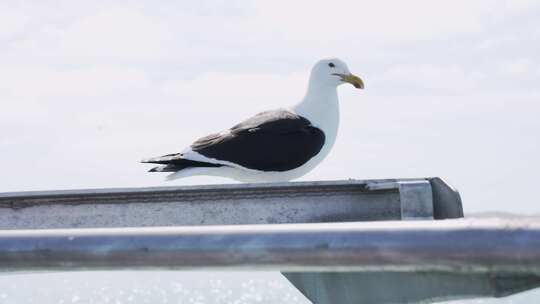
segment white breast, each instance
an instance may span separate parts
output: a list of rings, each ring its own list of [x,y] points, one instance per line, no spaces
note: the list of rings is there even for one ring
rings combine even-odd
[[[321,129],[325,135],[325,142],[320,152],[306,163],[300,167],[288,172],[289,179],[295,179],[306,174],[322,162],[329,153],[335,143],[339,126],[339,104],[337,92],[335,88],[322,88],[319,90],[313,91],[309,91],[305,98],[298,104],[291,109],[296,114],[306,118],[316,127]]]

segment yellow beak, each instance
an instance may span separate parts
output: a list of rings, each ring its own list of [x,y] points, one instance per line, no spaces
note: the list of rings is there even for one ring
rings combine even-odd
[[[356,88],[360,89],[364,89],[364,84],[362,80],[357,76],[353,74],[343,74],[335,73],[336,74],[333,74],[341,77],[341,81],[346,82],[351,84]]]

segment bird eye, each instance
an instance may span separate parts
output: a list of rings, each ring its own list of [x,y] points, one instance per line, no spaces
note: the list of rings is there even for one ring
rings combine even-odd
[[[334,68],[335,66],[335,64],[331,62],[328,64],[329,67]]]

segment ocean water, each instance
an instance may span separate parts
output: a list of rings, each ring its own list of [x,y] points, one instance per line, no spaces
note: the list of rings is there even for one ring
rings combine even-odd
[[[105,303],[116,304],[163,304],[168,303],[181,304],[245,304],[249,303],[270,304],[284,303],[289,304],[309,304],[308,300],[277,272],[188,272],[166,271],[100,271],[95,272],[32,273],[6,274],[0,275],[0,304],[53,304],[82,303],[97,304]],[[444,302],[446,304],[497,304],[540,303],[540,288],[508,297],[497,299],[475,299]]]
[[[100,304],[104,303],[117,304],[158,304],[173,303],[204,304],[208,303],[225,304],[238,304],[257,303],[264,304],[277,303],[306,304],[310,302],[277,272],[188,272],[166,271],[101,271],[95,272],[36,273],[30,274],[4,274],[0,276],[0,304],[53,304],[82,303]]]

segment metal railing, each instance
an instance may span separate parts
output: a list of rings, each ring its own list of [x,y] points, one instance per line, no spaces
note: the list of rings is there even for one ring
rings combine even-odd
[[[477,273],[493,272],[519,274],[540,274],[540,223],[531,221],[477,220],[450,220],[442,222],[431,221],[411,222],[385,221],[374,223],[360,222],[348,223],[262,225],[248,225],[134,228],[21,230],[0,230],[0,268],[12,270],[38,269],[49,270],[161,268],[168,269],[184,269],[205,268],[221,270],[256,269],[311,272],[316,271],[439,271]]]
[[[428,219],[457,218],[463,216],[459,194],[438,178],[416,179],[357,180],[318,182],[309,182],[170,187],[47,191],[0,193],[0,229],[90,228],[207,225],[306,223],[415,219]]]
[[[459,219],[463,216],[460,194],[439,178],[358,180],[328,182],[316,182],[123,189],[81,190],[9,193],[0,194],[0,253],[0,267],[3,271],[129,269],[161,269],[278,270],[314,303],[407,303],[476,296],[503,296],[540,285],[540,223],[532,219],[494,220]]]

